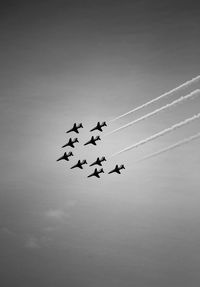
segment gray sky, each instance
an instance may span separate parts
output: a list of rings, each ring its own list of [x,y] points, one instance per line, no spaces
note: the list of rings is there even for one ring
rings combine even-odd
[[[100,120],[109,120],[163,93],[200,74],[200,43],[199,32],[200,26],[198,1],[101,1],[20,1],[3,4],[0,13],[0,58],[0,123],[1,144],[0,153],[0,204],[1,284],[6,287],[12,286],[29,287],[99,286],[176,287],[198,286],[200,282],[199,226],[200,222],[199,140],[136,165],[135,160],[199,132],[199,120],[137,149],[120,155],[106,162],[105,171],[109,171],[114,165],[124,163],[126,168],[121,176],[104,174],[100,180],[85,178],[92,169],[87,168],[82,171],[68,169],[77,160],[86,158],[90,164],[98,156],[107,156],[199,112],[200,102],[199,97],[179,105],[152,118],[105,138],[97,147],[83,147],[83,143],[90,138],[89,130]],[[75,156],[70,163],[55,161],[63,152],[62,145],[69,139],[65,132],[75,122],[83,122],[84,127],[79,136],[80,143],[74,151]],[[200,82],[135,114],[130,115],[113,123],[105,130],[110,131],[132,120],[200,87]]]

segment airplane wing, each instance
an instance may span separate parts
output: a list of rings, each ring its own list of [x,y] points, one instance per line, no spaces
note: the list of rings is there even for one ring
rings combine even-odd
[[[88,178],[94,176],[94,174],[91,174],[87,176]]]
[[[96,177],[100,178],[99,174],[96,174]]]
[[[122,173],[118,170],[115,171],[119,174],[120,174]]]
[[[94,145],[96,145],[96,142],[93,142]]]
[[[83,169],[82,165],[80,165],[79,168],[82,169]]]

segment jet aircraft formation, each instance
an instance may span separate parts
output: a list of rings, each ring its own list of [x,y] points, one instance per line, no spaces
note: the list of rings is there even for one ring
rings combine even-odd
[[[167,111],[169,108],[174,107],[179,104],[192,99],[195,97],[200,96],[200,89],[196,89],[186,95],[180,97],[176,99],[169,103],[165,104],[160,107],[155,109],[152,111],[147,113],[142,116],[131,121],[119,127],[104,135],[104,137],[120,131],[136,124],[162,112],[163,111]],[[154,134],[149,136],[146,138],[135,143],[128,147],[126,147],[110,156],[111,158],[117,155],[144,145],[171,132],[173,132],[182,127],[200,118],[200,112],[190,117],[183,120]],[[152,104],[161,100],[164,98],[171,97],[177,92],[185,88],[190,86],[195,83],[200,83],[200,74],[190,80],[185,82],[177,87],[156,97],[156,98],[151,99],[137,107],[114,118],[111,122],[113,122],[117,120],[133,113],[151,105]],[[199,132],[191,136],[162,149],[146,156],[139,160],[139,162],[145,159],[151,158],[158,155],[190,142],[196,139],[200,138],[200,132]],[[90,167],[95,166],[100,166],[99,170],[95,167],[94,171],[86,177],[90,178],[94,176],[95,177],[100,178],[100,174],[105,172],[102,166],[106,160],[105,156],[102,157],[97,157],[97,159],[89,165]],[[99,135],[93,136],[83,145],[86,146],[96,146],[101,139]],[[76,136],[74,139],[70,138],[67,143],[62,146],[63,149],[67,147],[75,148],[75,145],[80,142]],[[103,128],[107,126],[106,122],[104,120],[102,123],[98,122],[94,128],[90,129],[90,132],[96,131],[103,132]],[[119,165],[117,164],[113,169],[108,172],[108,174],[121,174],[121,171],[125,168],[123,164]],[[83,128],[83,124],[81,123],[78,124],[74,123],[73,127],[66,132],[67,133],[73,132],[79,135],[79,129]],[[69,157],[73,156],[73,153],[71,151],[63,153],[65,154],[56,160],[59,161],[64,160],[69,162]],[[85,160],[77,160],[79,161],[70,168],[72,169],[77,168],[82,169],[85,164],[88,162],[84,159]]]
[[[89,165],[91,167],[96,165],[101,167],[99,170],[96,167],[93,172],[87,176],[88,178],[93,177],[101,178],[100,177],[100,173],[105,173],[103,167],[102,169],[102,165],[106,160],[105,156],[100,157],[102,158],[99,157],[93,162]],[[75,148],[75,144],[79,142],[78,138],[73,138],[75,139],[70,138],[67,143],[62,146],[62,148],[71,147],[71,148]],[[66,132],[66,133],[70,133],[74,132],[74,133],[78,134],[80,128],[84,128],[82,123],[78,124],[74,123],[73,127]],[[86,159],[82,160],[78,160],[78,162],[69,168],[72,169],[76,169],[74,168],[83,169],[83,166],[87,164],[87,160]],[[89,145],[97,145],[97,141],[98,141],[102,140],[101,139],[99,135],[95,137],[93,135],[90,140],[85,143],[84,146]],[[97,130],[101,132],[103,132],[103,127],[104,127],[108,126],[107,125],[105,121],[101,123],[99,122],[98,122],[95,127],[90,130],[90,132]],[[64,155],[57,159],[57,161],[66,160],[64,161],[69,161],[69,157],[70,157],[74,156],[72,152],[71,151],[67,152],[69,153],[65,152]],[[120,169],[125,169],[124,165],[119,165],[121,166],[116,165],[115,168],[108,172],[108,174],[114,173],[121,174]]]

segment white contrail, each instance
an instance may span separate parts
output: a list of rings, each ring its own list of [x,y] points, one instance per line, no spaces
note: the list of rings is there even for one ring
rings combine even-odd
[[[192,80],[187,81],[179,86],[159,96],[158,97],[151,100],[133,109],[128,112],[121,115],[117,117],[110,121],[112,122],[121,118],[129,114],[139,110],[145,107],[146,107],[151,104],[172,94],[180,89],[184,88],[190,85],[199,80],[200,80],[200,75],[197,76],[197,77],[190,79]]]
[[[196,139],[200,138],[200,132],[196,134],[180,141],[167,147],[160,150],[156,152],[150,154],[136,161],[136,163],[143,161],[147,159],[149,159],[153,157],[161,154],[166,152],[183,145],[188,143]]]
[[[200,118],[200,113],[197,113],[199,114],[193,116],[193,117],[186,119],[185,120],[174,125],[168,128],[163,130],[158,133],[151,136],[143,140],[120,151],[116,153],[111,156],[112,157],[124,152],[138,147],[148,142],[153,140],[170,132],[187,124],[188,124],[193,121],[199,118]]]
[[[183,96],[178,99],[155,110],[143,116],[128,123],[106,134],[105,135],[105,136],[110,135],[116,132],[126,128],[130,126],[148,118],[164,110],[174,106],[186,100],[188,100],[192,98],[197,95],[200,95],[200,90],[198,89],[194,91],[185,96]]]

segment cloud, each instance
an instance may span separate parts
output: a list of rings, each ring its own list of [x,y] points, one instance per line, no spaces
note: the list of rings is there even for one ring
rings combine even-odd
[[[28,248],[33,249],[37,249],[41,247],[39,243],[38,237],[37,239],[35,236],[31,236],[27,238],[25,243],[25,247]]]
[[[66,203],[64,208],[60,208],[54,209],[53,208],[46,211],[45,212],[44,214],[46,218],[58,221],[61,221],[65,219],[70,217],[70,212],[72,209],[76,204],[76,200],[68,200]]]
[[[44,235],[40,236],[30,235],[32,236],[28,236],[25,240],[25,247],[31,249],[37,249],[50,245],[48,244],[52,242],[52,239],[48,236]]]
[[[69,208],[67,209],[74,207],[76,205],[77,201],[72,199],[70,200],[68,200],[66,204],[66,208]]]
[[[16,233],[8,228],[7,227],[3,227],[1,228],[0,229],[0,233],[5,234],[3,235],[14,236],[15,238],[16,234]]]
[[[65,211],[60,209],[51,209],[45,212],[45,216],[50,219],[52,219],[60,221],[64,219],[67,215]]]

